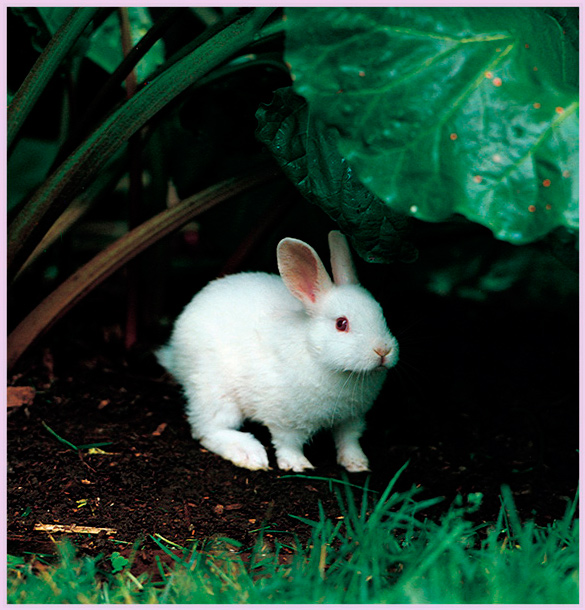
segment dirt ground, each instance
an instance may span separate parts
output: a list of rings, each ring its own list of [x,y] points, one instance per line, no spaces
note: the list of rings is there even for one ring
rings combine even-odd
[[[23,358],[9,377],[9,385],[35,388],[33,403],[8,408],[8,553],[54,553],[53,539],[62,535],[35,530],[36,524],[89,526],[114,530],[97,534],[68,534],[82,553],[109,557],[114,550],[129,556],[136,541],[141,541],[132,572],[156,571],[155,555],[167,564],[171,561],[149,536],[159,534],[171,542],[189,547],[192,541],[227,536],[249,550],[264,527],[265,540],[306,541],[310,529],[293,516],[318,519],[318,502],[332,518],[340,515],[337,499],[325,478],[342,479],[344,471],[335,464],[333,442],[327,433],[319,434],[305,451],[317,468],[306,476],[292,476],[275,468],[260,472],[245,471],[202,449],[190,436],[179,388],[167,376],[144,345],[125,353],[117,326],[88,330],[83,321],[91,302],[78,307],[78,313],[62,323]],[[400,338],[402,362],[390,375],[383,393],[371,413],[363,445],[370,458],[372,473],[346,475],[349,482],[382,492],[399,468],[410,461],[396,488],[403,492],[417,485],[420,500],[441,496],[445,499],[421,515],[437,521],[457,495],[481,491],[485,500],[475,518],[479,524],[497,519],[501,484],[511,486],[521,518],[544,524],[561,517],[576,491],[578,471],[578,311],[560,317],[557,311],[508,309],[436,298],[426,303],[412,326],[405,303]],[[42,425],[74,445],[105,443],[100,454],[72,450]],[[262,426],[250,427],[267,445],[270,440]]]

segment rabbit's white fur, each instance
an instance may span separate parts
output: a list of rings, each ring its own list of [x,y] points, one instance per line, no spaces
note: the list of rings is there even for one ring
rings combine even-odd
[[[397,362],[399,346],[386,325],[381,308],[368,291],[358,284],[346,239],[338,232],[331,232],[330,239],[334,285],[314,250],[303,242],[289,238],[282,240],[276,250],[281,276],[262,273],[241,273],[213,281],[194,297],[177,319],[169,344],[157,353],[159,360],[183,387],[187,400],[187,412],[193,435],[203,446],[239,466],[254,470],[268,468],[268,457],[265,449],[253,435],[238,431],[245,418],[267,425],[271,434],[279,469],[301,471],[312,466],[303,453],[303,445],[320,428],[331,428],[336,442],[338,462],[350,471],[368,470],[368,461],[358,442],[365,427],[365,415],[380,391],[388,369]],[[338,318],[347,318],[347,330],[337,330]]]

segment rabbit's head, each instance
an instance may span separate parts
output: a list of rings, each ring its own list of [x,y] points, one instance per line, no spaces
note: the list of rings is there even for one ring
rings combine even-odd
[[[315,250],[304,242],[290,238],[283,239],[277,247],[277,257],[280,274],[290,293],[301,301],[308,316],[306,322],[308,328],[306,339],[315,358],[329,370],[362,373],[385,370],[395,365],[398,358],[398,344],[388,329],[380,306],[369,292],[359,285],[348,244],[344,236],[339,231],[332,231],[329,236],[333,282]]]

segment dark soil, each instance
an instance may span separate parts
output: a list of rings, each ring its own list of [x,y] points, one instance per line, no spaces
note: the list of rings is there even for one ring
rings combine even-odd
[[[68,535],[82,553],[109,556],[114,550],[128,556],[135,542],[141,540],[132,571],[157,571],[155,557],[172,562],[148,535],[160,534],[169,541],[189,547],[192,541],[227,536],[249,549],[265,527],[265,540],[306,541],[311,529],[293,516],[317,519],[319,501],[331,518],[341,515],[329,483],[314,477],[341,479],[382,492],[402,464],[410,463],[396,484],[399,491],[420,487],[419,499],[441,496],[445,499],[421,515],[437,521],[458,494],[484,493],[483,503],[473,518],[479,523],[497,520],[501,484],[510,485],[522,520],[533,519],[541,526],[563,516],[568,500],[575,497],[578,473],[578,313],[504,307],[430,298],[413,313],[407,302],[396,315],[403,362],[390,375],[384,392],[371,412],[363,446],[371,461],[371,474],[345,474],[335,463],[332,439],[323,432],[305,450],[316,469],[306,477],[291,476],[275,468],[261,473],[243,470],[202,449],[190,436],[180,391],[145,347],[124,351],[118,326],[88,330],[83,322],[92,302],[81,305],[76,317],[64,322],[22,360],[10,377],[9,384],[36,388],[34,403],[8,409],[8,553],[55,553],[52,535],[33,529],[39,523],[112,528],[116,534]],[[102,454],[71,450],[44,427],[43,422],[62,438],[76,445],[107,442]],[[259,426],[252,429],[268,445],[267,432]]]

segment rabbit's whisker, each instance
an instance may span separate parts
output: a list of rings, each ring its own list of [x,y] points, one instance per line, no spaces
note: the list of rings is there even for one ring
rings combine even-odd
[[[345,392],[346,387],[350,384],[355,373],[354,371],[349,371],[349,374],[343,384],[339,390],[335,401],[334,406],[330,414],[330,420],[332,426],[337,420],[337,414],[343,407],[342,402],[342,397]],[[352,393],[351,401],[353,402],[353,388]]]

